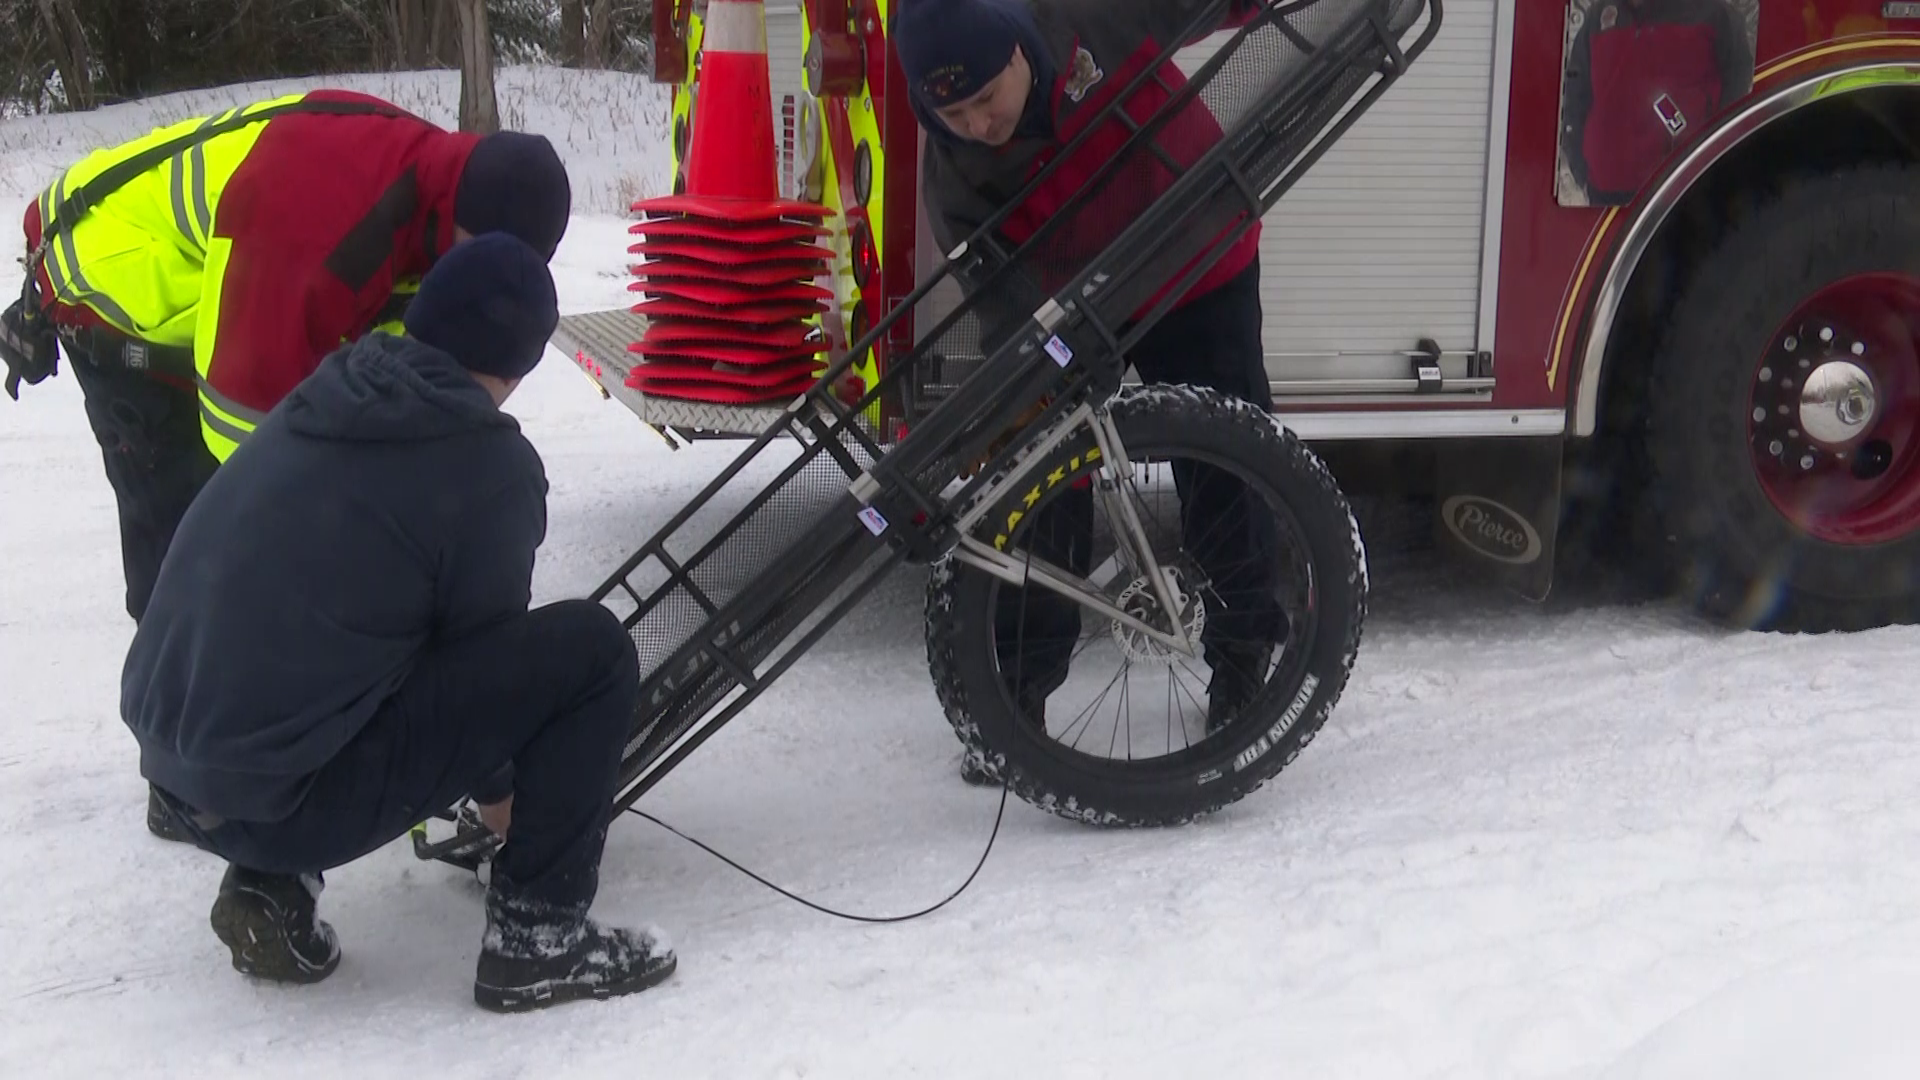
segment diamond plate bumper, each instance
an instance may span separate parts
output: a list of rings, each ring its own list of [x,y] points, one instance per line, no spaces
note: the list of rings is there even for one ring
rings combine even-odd
[[[644,422],[663,432],[668,429],[685,439],[720,436],[757,437],[784,415],[783,407],[722,405],[650,397],[624,384],[635,359],[626,346],[644,336],[647,319],[623,308],[563,316],[550,341],[573,361],[599,387],[604,395],[620,402]]]

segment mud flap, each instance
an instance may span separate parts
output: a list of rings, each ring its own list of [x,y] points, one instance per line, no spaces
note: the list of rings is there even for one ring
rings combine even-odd
[[[1436,535],[1443,546],[1503,585],[1534,601],[1544,601],[1552,587],[1554,554],[1560,511],[1563,436],[1548,438],[1504,438],[1467,442],[1441,450],[1438,468]]]

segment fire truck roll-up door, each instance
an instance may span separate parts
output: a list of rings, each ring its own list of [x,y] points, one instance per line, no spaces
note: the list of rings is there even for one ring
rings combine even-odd
[[[1491,389],[1490,341],[1482,340],[1481,299],[1495,51],[1497,0],[1447,0],[1440,34],[1403,79],[1348,131],[1264,218],[1260,258],[1267,366],[1277,397],[1373,395],[1422,390],[1416,374],[1423,340],[1439,346],[1441,385],[1423,388],[1485,393]],[[1180,54],[1179,64],[1192,72],[1227,38],[1223,33]]]

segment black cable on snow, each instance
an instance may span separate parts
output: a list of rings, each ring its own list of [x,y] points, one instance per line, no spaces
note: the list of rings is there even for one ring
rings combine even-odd
[[[922,910],[905,915],[883,916],[868,916],[843,912],[812,902],[768,881],[705,843],[686,834],[635,806],[628,807],[627,812],[634,814],[687,841],[763,886],[801,905],[828,915],[852,921],[871,923],[891,923],[907,921],[933,913],[954,900],[972,884],[989,856],[1003,819],[1010,782],[1010,770],[1004,778],[1001,799],[992,831],[976,865],[963,883],[944,899]]]

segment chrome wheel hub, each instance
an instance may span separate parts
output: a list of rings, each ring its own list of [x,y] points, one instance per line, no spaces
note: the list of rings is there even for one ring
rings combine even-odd
[[[1812,470],[1823,456],[1836,461],[1848,460],[1850,448],[1870,432],[1880,412],[1879,394],[1865,360],[1866,344],[1840,327],[1821,321],[1802,328],[1806,335],[1790,334],[1779,340],[1767,361],[1759,368],[1753,390],[1752,427],[1756,450],[1796,473]]]
[[[1813,440],[1830,445],[1841,445],[1852,441],[1867,429],[1876,415],[1877,400],[1871,376],[1859,365],[1843,360],[1832,360],[1815,367],[1803,382],[1800,395],[1800,425]]]

